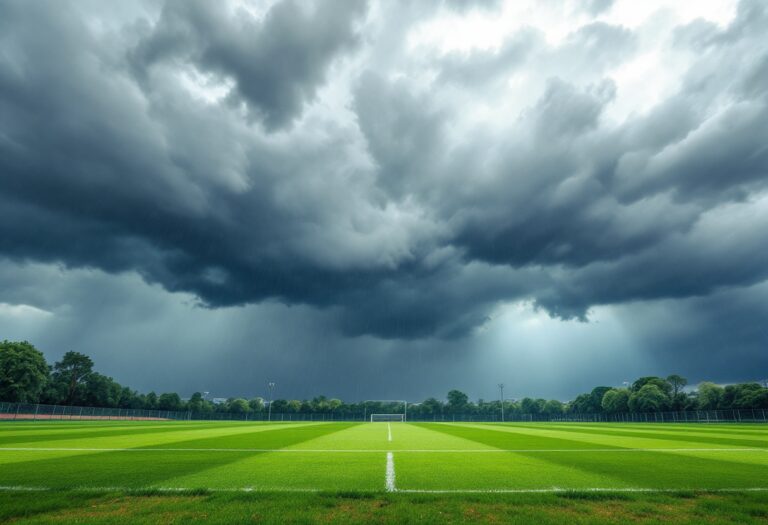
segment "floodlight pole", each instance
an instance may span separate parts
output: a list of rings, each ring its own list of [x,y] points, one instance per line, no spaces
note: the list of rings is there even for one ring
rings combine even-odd
[[[271,414],[273,398],[273,391],[276,385],[276,383],[272,381],[270,381],[269,383],[268,381],[268,386],[270,397],[269,395],[270,399],[268,410],[268,421],[272,422],[271,421]]]
[[[501,421],[504,422],[504,400],[503,391],[505,386],[503,383],[499,383],[498,386],[500,390],[501,410]]]

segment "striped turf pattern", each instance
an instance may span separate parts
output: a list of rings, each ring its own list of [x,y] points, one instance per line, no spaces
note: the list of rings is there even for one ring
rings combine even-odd
[[[528,492],[587,491],[768,490],[768,425],[579,424],[381,423],[105,422],[47,422],[0,423],[0,490],[175,490],[198,489],[219,490],[447,492]]]

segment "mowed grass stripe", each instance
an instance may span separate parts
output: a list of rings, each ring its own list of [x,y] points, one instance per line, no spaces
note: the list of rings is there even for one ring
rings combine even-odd
[[[178,423],[162,431],[143,431],[139,429],[131,429],[127,432],[104,436],[94,436],[92,432],[79,437],[70,436],[66,439],[53,438],[55,439],[44,440],[45,432],[39,440],[31,441],[26,440],[20,441],[11,439],[4,443],[0,447],[17,447],[28,446],[72,448],[130,448],[146,446],[165,445],[199,439],[220,438],[224,444],[227,438],[244,434],[294,428],[312,425],[312,423],[299,423],[293,427],[282,425],[251,425],[243,424],[218,427],[209,425],[202,427],[195,425],[186,426]]]
[[[547,454],[530,451],[510,453],[507,459],[502,460],[486,455],[464,454],[455,461],[443,461],[434,465],[429,475],[441,486],[431,487],[438,489],[452,489],[449,483],[483,483],[486,487],[501,488],[532,488],[531,483],[547,483],[551,486],[578,488],[588,483],[592,486],[613,486],[682,489],[690,489],[759,486],[766,472],[765,458],[761,452],[756,453],[763,459],[749,462],[723,460],[713,451],[709,457],[673,454],[659,451],[652,451],[610,456],[585,450],[582,454],[557,451]],[[435,425],[432,430],[460,435],[484,444],[502,444],[509,441],[508,432],[498,430],[442,425]],[[400,479],[417,479],[424,475],[413,471],[409,477],[407,471]],[[400,462],[400,470],[408,469],[411,456]],[[425,467],[421,464],[416,470]],[[540,438],[546,440],[555,438]]]
[[[678,448],[729,448],[768,449],[761,440],[746,439],[738,440],[725,439],[721,442],[710,438],[699,440],[693,434],[689,440],[683,439],[682,435],[675,434],[672,438],[668,438],[666,434],[650,433],[625,435],[621,433],[611,432],[601,432],[597,429],[587,428],[566,428],[562,426],[550,427],[519,425],[500,425],[492,423],[466,423],[461,425],[474,428],[489,429],[516,434],[556,438],[588,443],[604,447],[618,446],[624,448],[642,449],[661,448],[671,449]]]
[[[674,432],[625,430],[612,429],[607,432],[602,429],[560,427],[548,432],[558,432],[564,434],[590,434],[604,437],[609,436],[616,438],[633,438],[645,440],[656,440],[666,442],[679,442],[690,443],[696,446],[708,445],[737,446],[742,446],[754,448],[768,448],[768,439],[762,439],[747,437],[740,437],[702,436],[694,432],[683,434]],[[541,433],[541,427],[536,427],[511,425],[506,428],[530,429]]]
[[[552,449],[559,450],[582,449],[620,449],[620,446],[608,446],[574,438],[567,434],[563,437],[556,437],[542,434],[542,432],[516,432],[507,427],[485,426],[480,424],[446,423],[427,423],[418,425],[433,431],[439,432],[499,449],[516,450],[541,450]]]
[[[238,470],[232,468],[234,464],[265,452],[239,451],[226,454],[187,452],[180,449],[171,454],[154,452],[150,449],[137,448],[130,451],[102,452],[65,457],[39,458],[40,454],[32,452],[18,452],[25,460],[2,463],[4,454],[0,454],[0,486],[40,486],[58,488],[98,486],[110,486],[149,487],[163,484],[176,479],[187,477],[228,466],[226,474],[237,486],[250,486],[251,469]],[[285,447],[326,434],[342,431],[356,424],[318,424],[312,426],[312,431],[307,431],[304,427],[284,428],[272,431],[253,432],[252,437],[262,439],[269,444],[269,448]],[[216,486],[203,483],[199,487]]]
[[[51,440],[53,451],[43,451],[38,441],[27,450],[0,449],[0,486],[61,489],[98,487],[219,489],[224,490],[383,491],[387,451],[394,454],[398,489],[433,491],[472,491],[645,489],[656,490],[747,489],[768,485],[761,482],[768,467],[768,448],[707,446],[692,447],[690,442],[669,440],[680,447],[641,449],[626,448],[642,439],[605,433],[615,443],[607,446],[592,441],[605,439],[594,432],[563,432],[563,425],[514,426],[473,424],[392,424],[394,442],[387,442],[387,424],[322,423],[282,424],[278,426],[240,424],[199,428],[199,423],[175,423],[171,425],[195,429],[186,432],[133,434],[81,439],[82,443],[128,443],[126,449],[64,452],[56,449],[68,440]],[[84,429],[92,430],[87,421],[82,423]]]
[[[755,437],[768,439],[768,424],[761,423],[739,424],[733,423],[717,425],[718,424],[690,423],[684,426],[670,423],[634,423],[630,424],[600,423],[587,424],[583,423],[556,422],[552,423],[529,423],[511,422],[509,423],[494,423],[499,425],[518,426],[533,428],[548,427],[558,427],[578,429],[583,428],[603,431],[607,433],[627,431],[646,433],[668,432],[684,435],[693,435],[700,434],[705,436],[716,435],[727,437],[743,437],[748,438]]]

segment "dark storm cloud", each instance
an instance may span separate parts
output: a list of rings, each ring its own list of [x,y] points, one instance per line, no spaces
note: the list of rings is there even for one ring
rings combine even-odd
[[[235,91],[231,96],[233,102],[244,101],[257,116],[263,117],[264,123],[270,130],[284,126],[300,115],[304,104],[312,100],[317,90],[326,80],[327,70],[333,59],[353,49],[360,41],[354,26],[366,9],[365,1],[339,0],[314,4],[289,0],[280,2],[269,9],[262,20],[257,20],[242,8],[228,14],[221,4],[195,0],[191,1],[169,1],[165,3],[160,19],[139,45],[134,55],[137,68],[151,67],[154,63],[170,60],[189,61],[203,71],[234,79]]]
[[[622,94],[613,69],[635,57],[641,39],[631,29],[592,20],[551,45],[540,30],[527,28],[511,34],[498,50],[435,55],[407,48],[405,36],[378,49],[375,31],[365,32],[371,15],[398,18],[382,4],[370,11],[362,2],[308,3],[286,0],[267,8],[261,16],[221,3],[176,1],[108,25],[93,22],[110,14],[84,12],[77,4],[4,2],[0,16],[0,254],[16,261],[60,262],[69,267],[95,267],[110,272],[133,271],[168,290],[189,292],[211,308],[274,300],[323,308],[346,335],[392,338],[459,337],[484,324],[495,307],[507,301],[529,300],[556,317],[586,319],[591,306],[706,296],[730,287],[748,287],[768,278],[767,151],[763,137],[768,135],[766,8],[761,2],[742,2],[736,19],[725,28],[696,21],[675,30],[671,45],[680,53],[691,52],[676,91],[618,121],[609,115]],[[504,91],[526,75],[535,77],[525,89]],[[416,9],[413,19],[428,20],[430,12]],[[512,113],[505,104],[525,99]],[[597,1],[593,13],[611,6]]]

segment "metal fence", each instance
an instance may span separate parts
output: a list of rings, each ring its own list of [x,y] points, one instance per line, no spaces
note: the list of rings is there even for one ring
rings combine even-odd
[[[282,413],[254,412],[240,414],[221,412],[200,412],[88,407],[0,402],[0,420],[157,420],[262,421],[357,421],[364,422],[369,420],[370,413],[329,412],[325,413]],[[768,423],[768,409],[730,409],[726,410],[704,410],[606,414],[529,414],[509,413],[505,414],[504,422],[609,422],[658,423],[720,423],[724,422],[743,423]],[[500,414],[420,414],[416,412],[408,412],[407,421],[424,422],[501,422]]]
[[[730,409],[726,410],[702,410],[628,413],[606,414],[607,413],[534,414],[506,413],[503,422],[599,422],[674,423],[689,422],[693,423],[724,422],[752,422],[763,423],[768,422],[768,409]],[[430,415],[408,414],[408,421],[465,422],[502,422],[500,415],[448,414]]]

